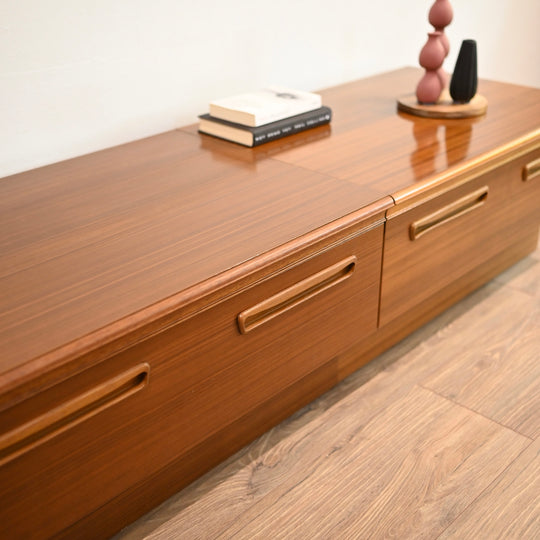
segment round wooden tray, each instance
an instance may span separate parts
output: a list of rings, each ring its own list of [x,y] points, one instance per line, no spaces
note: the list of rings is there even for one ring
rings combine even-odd
[[[480,116],[486,113],[487,109],[487,98],[477,93],[469,103],[454,103],[448,91],[444,90],[437,104],[419,104],[415,94],[408,95],[397,99],[398,106],[398,110],[415,115],[430,118],[466,118]]]

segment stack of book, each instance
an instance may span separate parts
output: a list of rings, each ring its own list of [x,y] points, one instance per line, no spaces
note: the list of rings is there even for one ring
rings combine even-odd
[[[258,91],[238,95],[213,101],[209,105],[209,114],[200,115],[199,130],[200,132],[251,147],[258,145],[329,123],[331,119],[331,108],[322,105],[321,96],[317,94],[278,87],[272,87]]]

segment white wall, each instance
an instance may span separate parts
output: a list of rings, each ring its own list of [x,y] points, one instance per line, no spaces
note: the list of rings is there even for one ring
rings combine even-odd
[[[272,83],[313,90],[406,65],[417,65],[417,56],[430,28],[426,18],[432,0],[11,0],[0,0],[0,177],[195,122],[198,114],[205,112],[208,100]],[[540,87],[540,0],[452,0],[456,17],[447,30],[453,48],[444,66],[451,72],[462,39],[475,38],[479,46],[479,76]]]

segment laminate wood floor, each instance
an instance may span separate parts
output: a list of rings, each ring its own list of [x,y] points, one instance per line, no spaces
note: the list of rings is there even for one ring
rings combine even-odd
[[[281,538],[304,539],[393,538],[540,539],[540,249],[370,363],[317,400],[263,436],[218,467],[118,534],[116,539],[276,539]]]

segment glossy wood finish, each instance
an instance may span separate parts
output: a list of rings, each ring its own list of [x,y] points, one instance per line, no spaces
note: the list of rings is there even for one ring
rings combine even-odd
[[[68,401],[64,401],[58,406],[42,412],[38,410],[33,411],[33,418],[25,423],[19,423],[15,428],[0,436],[0,466],[37,447],[65,431],[113,406],[143,389],[147,385],[150,368],[149,364],[143,363],[130,369]]]
[[[302,147],[286,150],[279,154],[280,160],[324,173],[378,190],[385,194],[411,193],[415,189],[425,189],[428,184],[446,184],[465,164],[477,166],[493,159],[493,154],[512,154],[528,140],[536,147],[540,144],[540,109],[539,90],[481,80],[478,89],[489,101],[489,109],[486,115],[476,119],[444,120],[427,119],[396,112],[396,98],[401,89],[414,88],[420,71],[416,69],[409,68],[329,89],[323,92],[323,101],[333,109],[332,136]]]
[[[421,70],[414,68],[405,68],[321,91],[323,102],[332,108],[333,116],[329,132],[313,134],[312,139],[304,139],[302,134],[253,149],[246,149],[207,137],[202,136],[203,147],[215,157],[226,157],[247,163],[264,160],[268,157],[320,172],[370,188],[382,195],[401,193],[410,195],[413,190],[424,190],[429,186],[451,182],[465,166],[475,168],[487,163],[494,164],[494,157],[512,156],[529,142],[536,148],[540,143],[540,90],[485,80],[479,80],[479,90],[489,102],[487,115],[478,118],[451,120],[426,119],[396,111],[396,98],[400,95],[410,93],[416,86]],[[189,126],[183,130],[196,136],[196,126]]]
[[[526,164],[523,169],[522,176],[524,181],[529,181],[534,179],[540,176],[540,158]]]
[[[460,218],[471,211],[478,210],[482,207],[487,199],[490,187],[484,186],[454,201],[444,205],[437,210],[413,222],[409,226],[409,239],[412,241],[418,240],[421,236],[449,223],[455,219]]]
[[[17,537],[28,537],[37,528],[43,536],[53,535],[62,519],[69,526],[98,509],[117,494],[130,489],[192,451],[196,447],[259,407],[343,351],[358,339],[375,331],[377,322],[383,227],[379,225],[367,231],[351,231],[352,238],[333,245],[325,251],[281,272],[109,359],[106,367],[121,372],[112,381],[125,380],[124,365],[143,360],[152,366],[148,387],[134,396],[131,386],[113,408],[85,418],[84,425],[72,423],[41,438],[34,451],[9,457],[19,457],[0,468],[0,498],[5,501],[1,513],[9,516],[9,531]],[[244,336],[238,331],[237,316],[243,309],[306,281],[319,281],[320,275],[351,260],[357,261],[353,273],[299,303]],[[85,396],[102,394],[101,388],[110,388],[110,380],[66,402],[61,394],[75,390],[81,382],[68,380],[48,391],[51,400],[62,399],[58,405],[30,401],[6,410],[0,416],[0,424],[19,422],[25,414],[36,414],[37,419],[24,423],[5,436],[10,440],[28,425],[41,424],[40,420],[74,407],[72,403],[90,402]],[[56,502],[53,508],[43,512],[42,520],[30,519],[30,511],[53,497]],[[209,466],[206,460],[196,464],[199,474]],[[186,475],[176,488],[185,484],[191,477]],[[73,489],[84,480],[84,490]]]
[[[453,181],[462,168],[493,161],[494,155],[511,153],[525,144],[538,144],[540,113],[538,90],[485,81],[479,83],[490,104],[489,114],[479,120],[435,121],[395,113],[396,92],[414,86],[419,70],[408,68],[323,91],[323,100],[334,110],[333,125],[250,150],[197,134],[193,125],[182,132],[172,132],[11,177],[0,181],[0,287],[7,292],[0,307],[0,340],[4,353],[0,363],[0,389],[8,391],[41,371],[49,371],[107,343],[110,350],[126,345],[109,343],[136,330],[130,341],[139,340],[139,327],[221,286],[214,277],[379,199],[389,205],[388,195],[404,194]],[[204,292],[192,287],[210,281]]]
[[[239,329],[242,334],[247,333],[309,300],[315,296],[351,277],[357,265],[357,258],[354,254],[345,259],[285,289],[241,312],[237,318]],[[382,242],[378,255],[382,256]]]
[[[0,316],[0,341],[3,353],[0,362],[0,389],[5,392],[37,372],[50,370],[103,345],[120,335],[125,340],[128,333],[199,299],[210,291],[214,293],[236,280],[276,260],[282,261],[295,248],[294,239],[310,234],[313,238],[301,240],[301,247],[313,242],[317,231],[321,239],[328,234],[325,224],[337,221],[330,229],[333,235],[347,221],[353,222],[381,213],[392,203],[390,197],[377,202],[371,191],[274,161],[239,168],[236,163],[212,160],[198,150],[199,140],[178,132],[173,132],[3,180],[0,184],[0,222],[2,258],[0,285],[3,292]],[[141,338],[136,332],[130,342]]]
[[[383,268],[380,318],[381,326],[388,324],[392,319],[407,312],[415,306],[430,299],[439,291],[498,254],[515,245],[531,231],[537,232],[540,224],[540,187],[533,182],[528,184],[521,181],[522,168],[539,154],[537,150],[438,196],[417,204],[406,211],[392,215],[386,225],[384,264]]]
[[[325,103],[334,108],[334,123],[250,150],[201,135],[189,127],[1,180],[0,185],[0,348],[0,439],[4,444],[6,463],[0,469],[0,521],[4,530],[31,537],[58,534],[80,537],[107,536],[199,475],[452,303],[534,248],[538,232],[539,183],[533,177],[540,142],[538,90],[485,82],[482,90],[491,104],[486,118],[440,123],[396,113],[395,90],[407,88],[418,72],[408,69],[323,91]],[[463,269],[441,275],[447,256],[426,256],[426,244],[460,250]],[[439,281],[401,272],[413,258],[442,276]],[[406,277],[428,285],[428,292],[406,290]],[[473,215],[484,219],[475,244]],[[405,251],[412,244],[422,245],[423,255]],[[411,224],[425,232],[411,242]],[[131,373],[146,365],[151,376]],[[450,227],[450,241],[438,237]]]

